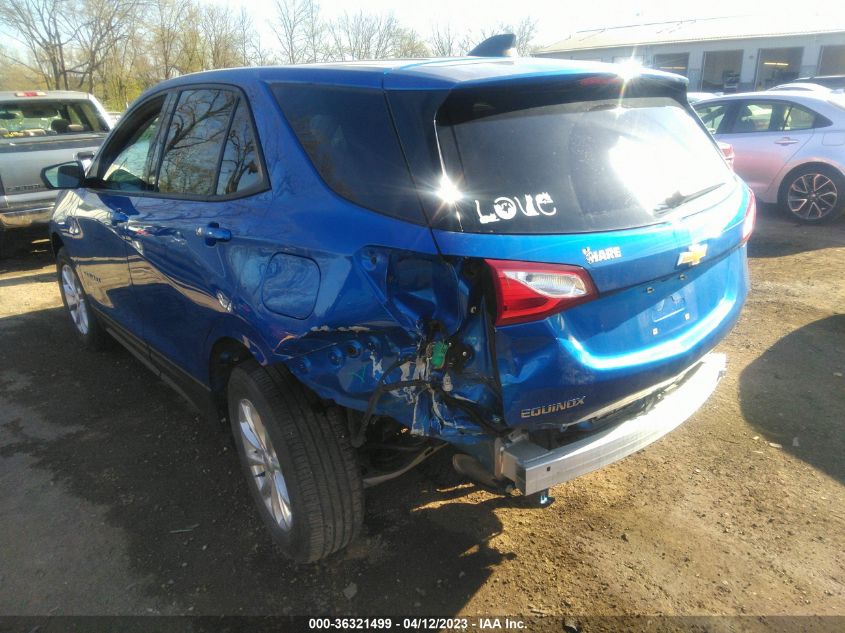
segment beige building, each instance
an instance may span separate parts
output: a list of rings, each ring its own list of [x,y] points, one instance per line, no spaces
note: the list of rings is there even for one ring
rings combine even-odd
[[[688,76],[690,91],[732,91],[760,90],[801,77],[816,75],[845,74],[845,13],[834,16],[808,16],[802,17],[754,16],[696,19],[605,28],[574,32],[563,39],[538,51],[537,56],[610,62],[633,60],[646,66]]]

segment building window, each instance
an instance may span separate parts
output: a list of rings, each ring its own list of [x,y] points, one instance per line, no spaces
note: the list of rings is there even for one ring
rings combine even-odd
[[[672,54],[658,54],[654,55],[652,67],[658,70],[682,75],[686,76],[688,71],[689,53],[674,53]]]
[[[730,51],[711,51],[705,52],[704,57],[701,84],[701,90],[709,92],[737,92],[740,81],[740,74],[743,58],[743,50],[734,50]]]
[[[845,45],[831,45],[821,47],[821,52],[818,70],[818,75],[828,75],[845,74]]]
[[[764,90],[780,84],[789,82],[798,77],[803,50],[800,46],[792,48],[760,49],[759,53],[755,85],[755,89]]]
[[[644,61],[643,56],[632,55],[630,56],[613,56],[613,63],[630,63],[642,65]]]

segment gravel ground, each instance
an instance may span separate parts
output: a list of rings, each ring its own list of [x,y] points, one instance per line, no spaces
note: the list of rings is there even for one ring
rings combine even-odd
[[[230,438],[224,430],[197,418],[178,396],[120,347],[97,355],[83,350],[74,341],[62,310],[47,242],[37,242],[14,259],[0,261],[0,615],[86,614],[287,614],[571,615],[845,615],[845,432],[845,219],[824,227],[801,227],[764,208],[750,246],[752,293],[738,326],[719,347],[729,355],[729,372],[708,404],[678,430],[633,457],[552,490],[557,501],[548,509],[530,508],[465,485],[444,489],[417,472],[368,491],[364,534],[344,552],[313,566],[294,566],[275,552],[250,505]]]

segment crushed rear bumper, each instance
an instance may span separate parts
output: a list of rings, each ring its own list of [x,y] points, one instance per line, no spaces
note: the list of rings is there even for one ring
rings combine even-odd
[[[531,441],[526,433],[522,433],[499,444],[496,453],[496,476],[512,480],[524,494],[532,494],[600,468],[623,458],[645,447],[677,427],[701,407],[711,394],[726,371],[726,358],[724,354],[711,353],[673,379],[655,387],[648,395],[659,393],[659,401],[648,410],[584,438],[548,451]]]

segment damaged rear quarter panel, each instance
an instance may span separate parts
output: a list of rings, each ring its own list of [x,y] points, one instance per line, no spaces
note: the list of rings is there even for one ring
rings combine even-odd
[[[477,280],[467,283],[461,259],[447,261],[439,255],[428,227],[383,216],[343,200],[325,186],[301,151],[286,151],[285,146],[297,142],[288,129],[274,126],[272,130],[259,130],[271,159],[274,199],[248,229],[249,239],[230,248],[232,274],[242,282],[232,307],[235,317],[256,327],[269,364],[283,362],[302,382],[322,397],[363,412],[384,371],[400,359],[407,359],[386,381],[420,377],[455,396],[479,404],[491,417],[500,405],[488,343],[486,310],[478,297]],[[420,434],[450,436],[478,435],[479,429],[460,412],[449,411],[438,399],[433,388],[416,388],[384,393],[375,412],[393,417]],[[451,337],[464,354],[460,369],[431,367],[426,336],[445,342]],[[300,269],[316,288],[308,288],[299,279],[293,288],[289,267]],[[288,290],[295,290],[295,299],[280,296]]]

